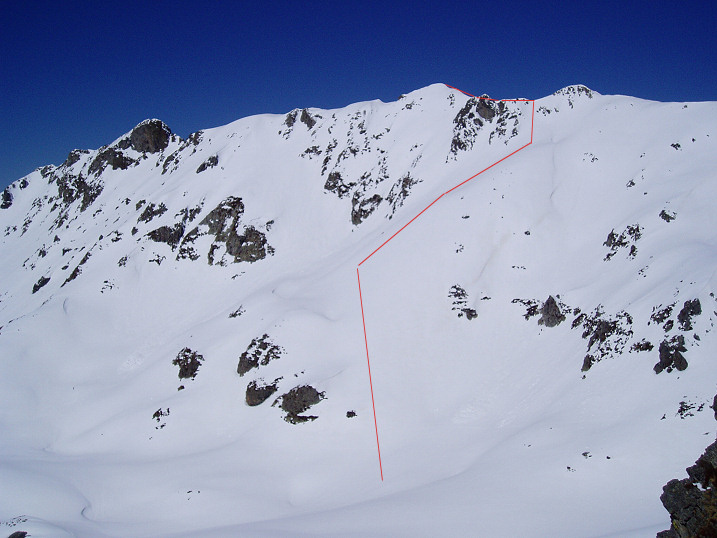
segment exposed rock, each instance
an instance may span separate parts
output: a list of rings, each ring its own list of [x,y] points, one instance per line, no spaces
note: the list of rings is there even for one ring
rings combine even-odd
[[[633,335],[632,325],[633,321],[629,313],[621,311],[611,318],[605,316],[600,304],[591,315],[581,314],[572,322],[572,328],[583,326],[582,338],[588,339],[588,352],[584,359],[581,370],[585,372],[590,369],[593,364],[605,358],[622,354],[629,340]]]
[[[68,168],[79,161],[84,154],[89,154],[89,150],[82,150],[76,149],[69,152],[68,156],[62,165],[63,167]]]
[[[171,134],[171,130],[160,120],[153,119],[144,121],[135,127],[130,134],[131,147],[138,152],[156,153],[164,149],[168,146]]]
[[[544,303],[540,311],[541,317],[538,321],[538,325],[544,325],[547,327],[554,327],[558,325],[566,319],[565,315],[562,313],[558,304],[552,295]]]
[[[577,97],[583,95],[584,95],[588,98],[593,98],[593,91],[587,87],[583,85],[571,85],[556,91],[553,95],[559,96],[557,95],[573,96]]]
[[[125,170],[137,161],[126,156],[119,150],[113,147],[109,147],[101,151],[90,164],[88,170],[88,174],[98,176],[109,166],[114,170],[120,169]]]
[[[340,198],[342,198],[350,192],[352,188],[356,186],[356,182],[344,182],[340,172],[334,171],[329,174],[324,186],[324,189],[328,191],[333,192]]]
[[[166,422],[164,422],[164,418],[170,415],[170,409],[166,407],[166,411],[160,408],[153,413],[152,417],[159,425],[154,427],[157,431],[166,427]]]
[[[349,411],[347,411],[346,416],[348,418],[353,418],[357,416],[357,414],[355,411],[351,410]]]
[[[296,121],[296,119],[298,114],[298,110],[293,110],[287,114],[285,118],[284,125],[286,125],[288,128],[292,128]]]
[[[159,409],[153,413],[152,418],[156,420],[157,422],[161,422],[161,419],[166,416],[169,416],[170,412],[168,407],[165,411],[161,408]]]
[[[465,289],[458,285],[454,285],[450,288],[448,296],[454,299],[451,310],[458,311],[458,318],[465,316],[469,321],[477,317],[477,313],[475,309],[469,308],[467,307],[468,295]]]
[[[264,233],[252,226],[248,226],[241,230],[240,223],[244,210],[244,206],[241,198],[229,197],[223,201],[202,220],[197,227],[190,231],[183,239],[177,258],[189,258],[195,261],[199,256],[192,245],[198,238],[204,235],[213,235],[214,239],[210,247],[207,257],[210,265],[217,263],[224,265],[224,253],[217,259],[216,254],[222,243],[225,248],[225,254],[231,256],[235,263],[244,261],[254,262],[264,258],[269,254],[273,254],[274,250],[269,244]]]
[[[518,303],[526,307],[526,313],[523,315],[524,319],[528,320],[532,317],[538,315],[539,311],[538,306],[539,302],[535,300],[527,300],[516,298],[511,301],[512,305]]]
[[[278,381],[282,378],[278,378],[271,384],[260,385],[257,381],[252,381],[247,385],[245,399],[247,406],[258,406],[274,394],[278,389]]]
[[[631,350],[637,352],[651,351],[655,347],[652,343],[644,339],[632,345]]]
[[[198,174],[210,168],[217,166],[218,162],[218,155],[212,155],[197,168],[196,173]]]
[[[67,279],[63,283],[61,286],[62,287],[75,279],[81,274],[82,270],[82,266],[87,262],[91,255],[91,248],[83,257],[79,263]]]
[[[177,223],[173,227],[167,226],[163,226],[151,231],[146,235],[155,242],[160,242],[168,244],[173,250],[175,249],[181,240],[184,233],[184,225],[181,223]]]
[[[236,318],[242,315],[245,311],[243,307],[241,305],[239,308],[229,314],[229,318]]]
[[[358,225],[362,222],[369,216],[372,214],[382,201],[382,197],[377,193],[369,198],[363,199],[360,197],[359,193],[355,193],[352,200],[352,222],[354,225]]]
[[[625,230],[618,235],[614,229],[609,233],[603,245],[609,247],[610,251],[605,256],[604,261],[608,261],[617,253],[618,249],[623,248],[630,247],[628,256],[631,258],[635,257],[637,253],[637,248],[635,244],[642,236],[642,231],[639,225],[640,224],[628,225]]]
[[[664,221],[669,222],[670,222],[676,218],[676,213],[670,211],[662,210],[659,215]]]
[[[93,203],[101,193],[103,189],[103,183],[98,179],[91,182],[85,179],[81,174],[76,176],[66,173],[56,178],[58,190],[60,196],[65,204],[68,205],[81,198],[82,200],[80,210],[83,211]]]
[[[284,353],[284,349],[272,342],[268,334],[264,334],[262,337],[253,339],[245,352],[240,357],[237,369],[237,373],[242,376],[252,369],[267,365],[270,361],[278,359]]]
[[[28,535],[28,533],[24,531],[16,531],[14,532],[7,537],[9,538],[26,538]]]
[[[40,290],[43,287],[50,281],[50,277],[44,277],[44,276],[39,279],[37,283],[33,285],[33,289],[32,292],[33,294]]]
[[[2,200],[0,204],[0,209],[8,209],[12,204],[13,200],[13,196],[10,190],[9,186],[3,190],[2,196]]]
[[[200,364],[204,361],[204,357],[191,349],[186,347],[180,351],[177,356],[172,362],[173,365],[179,366],[178,378],[183,379],[189,378],[193,379],[196,377]]]
[[[679,407],[676,415],[683,419],[694,416],[696,412],[701,412],[704,408],[704,403],[700,404],[695,403],[688,401],[679,401]]]
[[[479,131],[484,124],[483,120],[491,121],[495,115],[495,110],[491,101],[474,97],[471,97],[457,114],[453,121],[455,125],[454,130],[454,136],[451,142],[451,146],[450,153],[456,156],[459,151],[466,151],[472,149]]]
[[[186,208],[175,214],[175,217],[182,217],[182,223],[187,224],[185,223],[191,222],[198,216],[201,211],[203,207],[203,199],[197,206],[190,208]]]
[[[303,109],[300,117],[300,121],[306,125],[308,129],[309,129],[313,128],[316,123],[316,121],[313,116],[309,113],[307,109]]]
[[[388,202],[391,206],[391,213],[388,218],[391,218],[398,208],[402,206],[409,194],[412,187],[420,182],[420,180],[412,177],[409,171],[404,176],[399,179],[392,187],[387,197]]]
[[[504,138],[504,143],[507,144],[510,139],[517,136],[518,132],[517,128],[519,124],[519,116],[520,112],[512,112],[503,101],[500,101],[493,105],[492,111],[498,109],[495,121],[494,120],[495,126],[488,139],[490,145],[495,137]],[[508,136],[508,129],[512,126],[510,134]]]
[[[164,203],[160,203],[158,207],[153,203],[149,203],[145,208],[141,215],[138,217],[137,222],[143,222],[147,223],[151,221],[155,217],[162,215],[168,210]]]
[[[693,329],[692,322],[692,318],[702,313],[701,305],[699,299],[687,300],[678,315],[678,322],[682,331],[689,331]]]
[[[313,387],[309,385],[304,385],[293,388],[287,393],[281,396],[272,404],[275,405],[280,402],[280,408],[286,412],[284,419],[288,422],[295,424],[306,422],[318,418],[317,416],[300,415],[325,398],[325,393],[319,392]]]
[[[208,233],[216,236],[218,241],[226,240],[232,231],[236,231],[239,220],[244,211],[244,205],[241,198],[230,196],[224,200],[199,223],[208,227]]]
[[[266,257],[267,253],[271,253],[274,251],[268,245],[267,240],[265,235],[252,226],[248,226],[240,236],[235,233],[227,235],[225,242],[227,254],[234,257],[234,262],[246,261],[251,263],[262,259]]]
[[[306,149],[301,155],[301,157],[307,157],[310,159],[321,154],[321,150],[320,150],[319,146],[315,145]]]
[[[697,461],[694,466],[687,468],[688,478],[680,480],[674,479],[669,481],[663,488],[663,492],[660,498],[663,505],[670,514],[672,526],[670,530],[661,532],[658,536],[666,537],[670,536],[684,538],[717,536],[717,443],[713,443]]]
[[[672,313],[674,307],[677,303],[672,303],[661,309],[662,305],[653,308],[653,312],[650,317],[651,321],[659,324],[664,322],[669,319]],[[670,329],[665,329],[666,332]]]
[[[653,367],[654,371],[658,374],[665,370],[669,373],[674,369],[681,371],[685,370],[688,364],[682,353],[686,352],[685,342],[683,334],[670,339],[666,339],[659,345],[659,362]]]

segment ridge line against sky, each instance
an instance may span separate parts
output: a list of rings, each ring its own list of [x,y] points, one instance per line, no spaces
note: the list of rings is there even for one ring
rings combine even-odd
[[[608,1],[575,7],[556,2],[510,2],[480,6],[464,3],[436,7],[424,1],[370,5],[344,5],[323,1],[300,4],[277,0],[268,5],[213,3],[204,7],[182,0],[174,2],[125,2],[116,8],[91,2],[12,4],[3,5],[4,28],[0,35],[0,188],[46,164],[60,164],[72,149],[95,149],[119,137],[145,118],[159,117],[181,136],[259,113],[285,113],[297,107],[337,108],[359,101],[392,101],[402,94],[439,82],[499,98],[541,98],[567,85],[581,83],[603,94],[620,94],[662,101],[717,101],[717,5],[707,2],[662,3]]]

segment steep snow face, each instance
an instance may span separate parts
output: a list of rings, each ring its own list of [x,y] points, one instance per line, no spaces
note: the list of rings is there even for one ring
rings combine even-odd
[[[63,165],[41,168],[5,189],[0,210],[0,345],[4,355],[0,392],[0,527],[43,535],[420,535],[650,535],[670,524],[658,498],[663,484],[678,474],[713,440],[715,298],[717,107],[714,103],[659,103],[599,94],[582,86],[571,86],[539,101],[491,101],[470,97],[443,85],[432,85],[388,103],[372,101],[336,110],[306,109],[247,118],[181,139],[159,120],[147,120],[99,151],[72,151]],[[356,275],[359,263],[366,331],[365,339]],[[366,362],[369,347],[376,423]],[[379,475],[376,432],[380,441],[384,480]]]

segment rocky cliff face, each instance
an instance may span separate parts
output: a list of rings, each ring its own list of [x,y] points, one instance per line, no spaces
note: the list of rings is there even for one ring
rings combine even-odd
[[[679,480],[675,479],[669,481],[664,487],[660,498],[665,508],[670,514],[672,525],[669,530],[658,533],[658,538],[680,538],[717,536],[717,441],[709,446],[692,467],[687,468],[688,478]]]

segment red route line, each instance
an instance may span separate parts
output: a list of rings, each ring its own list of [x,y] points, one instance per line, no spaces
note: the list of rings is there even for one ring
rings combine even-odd
[[[381,461],[380,448],[378,434],[377,423],[372,383],[367,337],[361,289],[359,270],[357,266],[357,276],[359,291],[362,317],[366,351],[367,360],[371,394],[376,436],[379,463],[381,476],[381,480],[383,481],[382,465]]]
[[[531,137],[529,142],[521,147],[448,190],[439,196],[371,253],[359,263],[356,269],[359,292],[366,353],[370,386],[375,429],[379,463],[381,480],[383,481],[383,475],[377,424],[374,396],[372,382],[366,327],[363,303],[360,280],[359,267],[375,254],[409,225],[417,219],[444,196],[455,190],[533,143],[534,122],[535,112],[535,100],[525,99],[493,99],[485,97],[478,97],[478,99],[494,101],[517,102],[532,102]],[[471,97],[475,96],[452,86],[445,84],[448,87]]]

